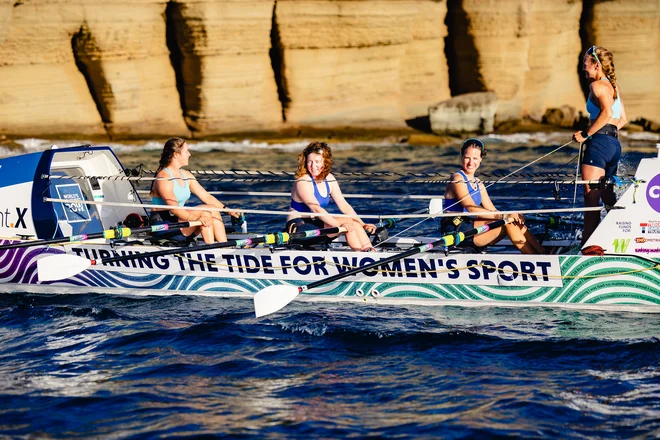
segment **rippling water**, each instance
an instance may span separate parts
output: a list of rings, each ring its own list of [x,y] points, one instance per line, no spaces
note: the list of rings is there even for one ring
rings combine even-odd
[[[16,292],[0,295],[0,432],[9,437],[35,436],[69,437],[196,436],[207,434],[280,438],[403,437],[470,438],[503,436],[581,438],[657,437],[660,433],[660,319],[647,315],[596,313],[546,309],[384,307],[364,305],[294,303],[286,312],[268,319],[254,319],[250,300],[182,296],[131,298],[103,295],[39,295]]]
[[[6,290],[0,294],[0,436],[10,438],[97,438],[218,437],[299,438],[389,437],[394,438],[479,438],[511,436],[529,438],[651,438],[660,436],[660,321],[659,316],[537,308],[399,307],[351,303],[333,304],[293,303],[281,313],[255,320],[251,300],[185,296],[137,297],[96,294],[37,294]],[[337,149],[336,169],[343,171],[400,171],[417,172],[452,171],[458,162],[455,148],[399,146]],[[247,152],[194,152],[191,167],[292,170],[297,149],[273,151],[254,148]],[[557,147],[553,145],[531,148],[493,142],[482,172],[510,171]],[[395,184],[341,184],[345,192],[430,192],[429,186],[400,188]],[[532,171],[570,171],[576,148],[568,150],[532,167]],[[355,201],[359,212],[418,208],[409,202]],[[144,150],[120,154],[127,165],[153,164],[158,151]],[[227,202],[284,210],[288,199],[235,199]],[[283,220],[264,216],[249,219],[254,229],[277,228]],[[628,151],[623,162],[628,171],[649,151]],[[246,183],[212,184],[212,189],[248,189]],[[546,196],[545,189],[531,187],[515,193]],[[261,185],[259,191],[285,191]]]

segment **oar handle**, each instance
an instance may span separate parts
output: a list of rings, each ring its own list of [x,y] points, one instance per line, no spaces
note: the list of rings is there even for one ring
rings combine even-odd
[[[78,242],[100,238],[111,239],[118,239],[125,238],[138,233],[150,233],[176,230],[189,227],[197,227],[203,223],[196,221],[192,222],[183,222],[157,225],[134,229],[123,227],[112,228],[98,233],[86,234],[64,237],[56,239],[24,241],[0,246],[0,250],[4,250],[22,248],[43,245],[51,245],[65,243]]]

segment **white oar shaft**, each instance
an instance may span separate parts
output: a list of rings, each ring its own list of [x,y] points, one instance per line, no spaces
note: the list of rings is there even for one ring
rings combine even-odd
[[[384,199],[407,200],[417,200],[444,199],[444,195],[413,195],[391,194],[365,194],[343,193],[344,198],[363,199]],[[248,191],[206,191],[210,194],[217,196],[247,196],[270,197],[283,197],[290,198],[291,192],[270,192]],[[555,197],[526,197],[504,196],[491,196],[491,200],[523,200],[546,201],[555,201]],[[142,196],[149,196],[150,190],[138,190],[137,192]]]

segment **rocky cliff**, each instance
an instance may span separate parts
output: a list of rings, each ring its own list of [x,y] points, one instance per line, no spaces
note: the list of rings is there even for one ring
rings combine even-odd
[[[404,128],[411,120],[428,115],[428,108],[455,95],[490,90],[498,96],[498,121],[528,116],[539,119],[547,108],[569,105],[583,110],[586,84],[581,84],[579,66],[581,53],[594,43],[611,49],[629,118],[660,120],[660,0],[369,0],[0,0],[0,133],[19,135],[107,134],[115,138],[179,135],[198,137],[237,132],[268,132],[297,127]]]

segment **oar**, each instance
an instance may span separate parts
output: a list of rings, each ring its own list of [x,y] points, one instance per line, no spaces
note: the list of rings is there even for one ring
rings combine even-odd
[[[40,281],[54,281],[69,278],[93,266],[137,259],[163,256],[187,252],[202,251],[230,247],[242,247],[260,244],[279,244],[286,243],[294,239],[308,238],[342,233],[346,232],[346,228],[340,227],[303,231],[292,233],[276,233],[244,239],[231,240],[224,242],[189,247],[168,249],[157,251],[105,258],[94,260],[70,254],[60,254],[47,256],[38,260],[37,265],[38,276]]]
[[[300,293],[368,270],[420,253],[426,252],[438,247],[446,247],[458,244],[468,238],[503,226],[514,221],[510,217],[503,220],[497,220],[488,224],[463,232],[446,235],[434,242],[414,247],[408,250],[385,259],[319,280],[303,286],[273,285],[265,288],[256,293],[254,298],[255,315],[259,317],[273,313],[281,309],[291,302]]]
[[[195,227],[202,224],[198,220],[191,222],[183,222],[167,224],[167,223],[153,226],[134,229],[123,227],[118,227],[110,229],[97,233],[76,235],[54,239],[26,241],[22,242],[4,245],[0,246],[0,250],[12,249],[36,246],[41,245],[49,245],[83,241],[100,238],[109,239],[119,239],[128,237],[131,235],[144,232],[151,233],[176,230],[189,227]]]

